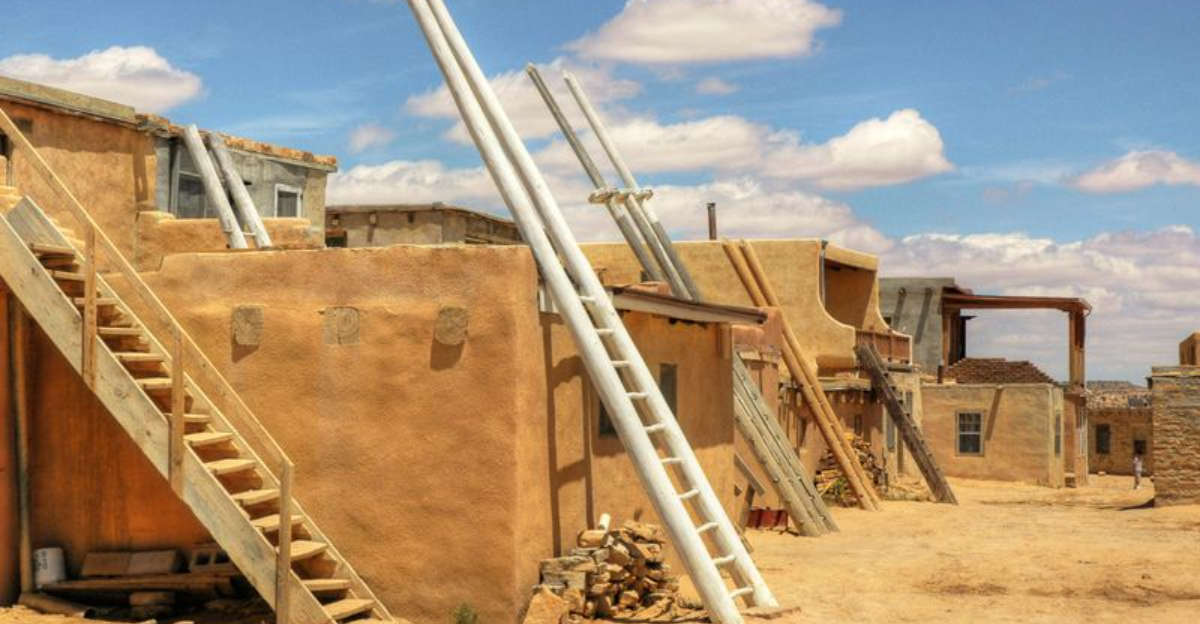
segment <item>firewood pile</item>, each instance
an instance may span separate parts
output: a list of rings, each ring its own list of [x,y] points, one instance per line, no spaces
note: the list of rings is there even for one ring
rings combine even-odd
[[[566,556],[544,560],[540,563],[541,584],[534,593],[548,590],[566,601],[569,609],[569,620],[577,622],[583,619],[620,617],[643,620],[675,617],[692,611],[692,606],[683,603],[679,595],[679,581],[664,560],[666,533],[657,525],[628,521],[618,530],[595,529],[583,531],[577,538],[578,546]]]
[[[858,507],[857,497],[842,473],[831,451],[827,450],[819,463],[815,478],[818,491],[827,503],[844,507]],[[876,458],[869,442],[853,434],[850,439],[859,461],[880,495],[885,497],[888,487],[888,476],[885,465]]]

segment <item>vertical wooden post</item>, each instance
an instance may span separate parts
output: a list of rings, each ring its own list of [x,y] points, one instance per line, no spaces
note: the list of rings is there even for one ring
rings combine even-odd
[[[85,293],[82,350],[82,368],[84,380],[87,387],[94,390],[95,382],[95,353],[98,327],[96,253],[96,236],[95,227],[89,224],[86,229],[85,236]]]
[[[12,328],[10,335],[13,395],[16,415],[19,522],[19,563],[21,594],[35,591],[32,561],[29,452],[29,413],[28,378],[29,320],[24,309],[15,297],[9,295],[9,311]]]
[[[172,380],[169,454],[169,480],[172,490],[178,495],[182,495],[184,483],[183,475],[185,415],[186,403],[185,390],[184,355],[183,351],[181,329],[176,325],[172,330],[172,347],[170,376]]]
[[[290,461],[285,459],[281,472],[279,484],[279,516],[280,520],[278,536],[278,551],[276,577],[275,599],[276,624],[288,624],[290,616],[289,593],[291,570],[292,506],[291,488],[292,484],[292,465]]]
[[[718,240],[717,212],[716,203],[710,202],[707,206],[708,226],[709,240]]]

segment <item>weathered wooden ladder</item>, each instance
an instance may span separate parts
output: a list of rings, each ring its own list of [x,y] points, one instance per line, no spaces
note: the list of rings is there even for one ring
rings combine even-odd
[[[893,422],[900,432],[905,444],[913,456],[927,484],[938,502],[952,504],[959,504],[948,482],[941,471],[920,430],[891,380],[891,376],[878,352],[873,345],[858,345],[855,350],[860,365],[869,375]]]
[[[368,618],[391,621],[388,611],[291,496],[293,464],[247,406],[4,111],[0,109],[0,132],[12,140],[17,156],[48,184],[63,208],[84,231],[83,239],[51,219],[31,197],[0,187],[0,198],[22,197],[0,219],[0,274],[9,290],[154,465],[260,595],[275,610],[280,624],[322,624]],[[120,275],[124,289],[134,292],[155,323],[147,325],[99,272],[99,265]],[[161,342],[153,330],[163,331],[167,339]]]
[[[544,179],[511,123],[441,0],[408,0],[414,14],[445,77],[446,84],[489,171],[532,252],[551,295],[575,341],[591,381],[604,404],[644,488],[712,619],[719,624],[737,624],[743,621],[735,600],[740,598],[752,605],[774,607],[776,602],[706,476],[694,452],[604,288],[577,243]],[[722,572],[731,574],[733,587],[727,585]]]
[[[646,202],[649,192],[619,191],[609,188],[602,174],[580,140],[536,67],[528,64],[526,71],[596,189],[591,200],[606,206],[647,276],[667,283],[676,297],[703,302],[701,292],[652,209]],[[734,416],[736,425],[750,445],[780,499],[803,534],[815,536],[839,529],[790,443],[777,418],[773,415],[739,354],[734,353]],[[638,188],[636,182],[578,82],[568,74],[567,83],[597,137],[625,183],[632,189]]]

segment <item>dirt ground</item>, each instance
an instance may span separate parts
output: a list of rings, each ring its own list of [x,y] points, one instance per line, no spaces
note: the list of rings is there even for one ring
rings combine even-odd
[[[840,508],[834,511],[841,533],[814,539],[762,532],[750,533],[756,560],[785,610],[773,622],[817,624],[936,623],[1156,624],[1200,622],[1200,506],[1154,508],[1146,506],[1153,496],[1153,489],[1132,490],[1132,477],[1092,477],[1089,487],[1058,490],[1004,483],[951,480],[961,504],[957,507],[926,503],[888,502],[880,513]]]
[[[1200,621],[1200,506],[1154,508],[1147,505],[1154,495],[1151,487],[1133,492],[1131,477],[1092,477],[1089,487],[1059,490],[1004,483],[951,480],[962,505],[957,507],[919,502],[888,502],[878,514],[849,508],[833,510],[842,532],[814,539],[761,531],[750,532],[756,560],[784,608],[763,615],[748,614],[748,624],[892,624],[908,622],[927,624],[1106,624],[1194,624]],[[79,619],[42,615],[19,607],[0,610],[0,624],[83,624]]]

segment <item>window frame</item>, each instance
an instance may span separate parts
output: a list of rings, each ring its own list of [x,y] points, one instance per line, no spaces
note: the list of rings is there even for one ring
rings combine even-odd
[[[985,422],[983,410],[958,410],[956,413],[955,423],[956,427],[955,432],[955,445],[956,455],[966,457],[981,457],[985,455],[985,451],[984,426]],[[978,452],[963,451],[963,441],[965,435],[978,436]],[[963,427],[964,416],[974,416],[978,418],[978,430],[973,432],[964,432]]]
[[[178,219],[204,219],[209,218],[209,204],[207,190],[204,186],[203,177],[198,173],[180,170],[174,173],[174,186],[172,190],[170,212]],[[199,194],[200,200],[199,212],[198,216],[182,216],[180,189],[185,179],[198,185],[200,190]]]
[[[1095,425],[1095,453],[1098,455],[1111,455],[1111,425],[1107,423],[1099,423]]]
[[[304,210],[304,200],[303,189],[292,185],[281,183],[274,184],[273,201],[273,218],[302,218]],[[279,213],[280,195],[281,192],[290,193],[296,195],[296,214],[291,216],[281,217]]]

